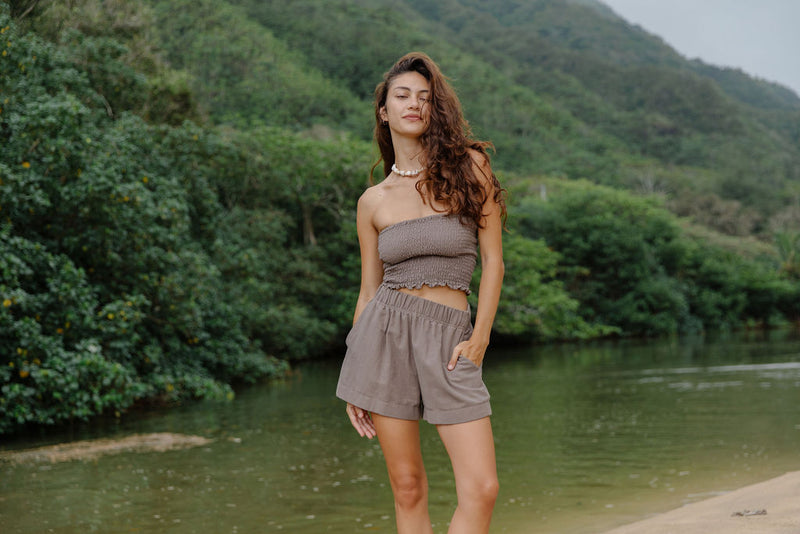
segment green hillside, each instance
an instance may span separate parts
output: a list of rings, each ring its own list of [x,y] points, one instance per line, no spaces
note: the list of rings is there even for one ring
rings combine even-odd
[[[506,280],[495,327],[495,339],[523,343],[617,335],[659,335],[784,324],[800,318],[800,151],[800,100],[786,88],[686,59],[593,0],[294,1],[248,0],[72,0],[13,0],[0,8],[0,433],[117,413],[143,402],[174,403],[193,398],[232,397],[235,386],[283,375],[293,360],[339,356],[360,285],[354,209],[377,153],[371,143],[373,87],[395,59],[412,48],[427,51],[452,79],[476,134],[495,143],[494,168],[509,191],[510,231],[505,239]]]
[[[215,123],[242,124],[258,122],[296,129],[319,123],[367,140],[370,130],[364,126],[373,87],[389,64],[406,50],[423,49],[437,59],[456,85],[474,130],[497,145],[496,165],[511,171],[555,174],[634,189],[652,187],[652,176],[658,176],[658,188],[671,192],[673,210],[683,215],[699,211],[692,199],[699,195],[740,203],[742,215],[753,223],[739,232],[764,232],[771,228],[771,217],[796,202],[796,185],[800,180],[800,99],[789,90],[728,69],[721,69],[684,59],[661,40],[631,25],[597,2],[546,0],[441,1],[357,2],[231,0],[227,2],[170,2],[153,0],[158,41],[172,65],[189,71],[195,78],[194,88]],[[236,116],[235,109],[248,109],[246,116]],[[203,27],[204,32],[188,32],[189,27]],[[216,71],[240,68],[226,76]]]

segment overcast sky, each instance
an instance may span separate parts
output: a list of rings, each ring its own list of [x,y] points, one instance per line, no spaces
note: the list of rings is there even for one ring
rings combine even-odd
[[[787,86],[800,96],[800,0],[601,0],[623,18],[660,37],[681,54],[691,59],[698,58],[713,65],[740,68],[749,74]]]

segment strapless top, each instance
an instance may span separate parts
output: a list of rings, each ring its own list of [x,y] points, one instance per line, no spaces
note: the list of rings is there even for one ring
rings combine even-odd
[[[436,214],[428,216],[405,220],[384,228],[378,236],[378,251],[384,267],[383,285],[393,289],[404,288],[421,288],[424,284],[431,287],[444,286],[470,293],[470,284],[477,260],[477,226],[471,222],[463,224],[457,215]]]

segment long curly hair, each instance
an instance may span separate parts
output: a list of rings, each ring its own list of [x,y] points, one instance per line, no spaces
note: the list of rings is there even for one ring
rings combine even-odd
[[[381,120],[381,109],[385,106],[389,89],[394,78],[406,72],[418,72],[430,83],[430,93],[426,105],[430,107],[428,127],[420,138],[423,149],[420,162],[425,168],[424,174],[415,186],[424,203],[428,197],[446,206],[446,213],[458,214],[462,221],[470,220],[480,227],[483,216],[482,208],[489,194],[475,173],[475,165],[469,149],[477,150],[488,164],[489,158],[486,148],[494,148],[491,143],[474,139],[469,125],[464,116],[458,97],[434,61],[423,52],[411,52],[400,58],[384,76],[383,81],[377,85],[375,92],[375,114],[376,122],[374,134],[381,156],[371,169],[370,180],[375,169],[383,160],[384,176],[388,176],[395,161],[395,155],[389,126]],[[505,193],[495,175],[484,176],[492,186],[494,200],[500,206],[503,225],[506,218]]]

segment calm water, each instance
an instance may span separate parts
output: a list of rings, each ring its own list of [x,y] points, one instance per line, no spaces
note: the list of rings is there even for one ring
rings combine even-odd
[[[501,489],[492,532],[517,533],[593,533],[716,494],[800,468],[800,341],[796,334],[779,332],[714,339],[680,339],[651,342],[616,342],[490,351],[483,374],[492,394]],[[0,463],[0,533],[54,532],[231,533],[283,532],[302,533],[393,532],[392,500],[378,443],[361,439],[350,429],[342,404],[333,397],[338,368],[334,363],[302,366],[291,380],[242,392],[232,404],[205,404],[132,416],[117,424],[95,425],[45,439],[5,442],[0,448],[28,448],[65,440],[121,436],[147,432],[174,432],[206,436],[215,440],[207,447],[163,453],[128,453],[82,462],[16,465]],[[431,512],[436,532],[444,532],[454,505],[454,488],[448,460],[433,428],[423,423],[423,447],[431,485]]]

